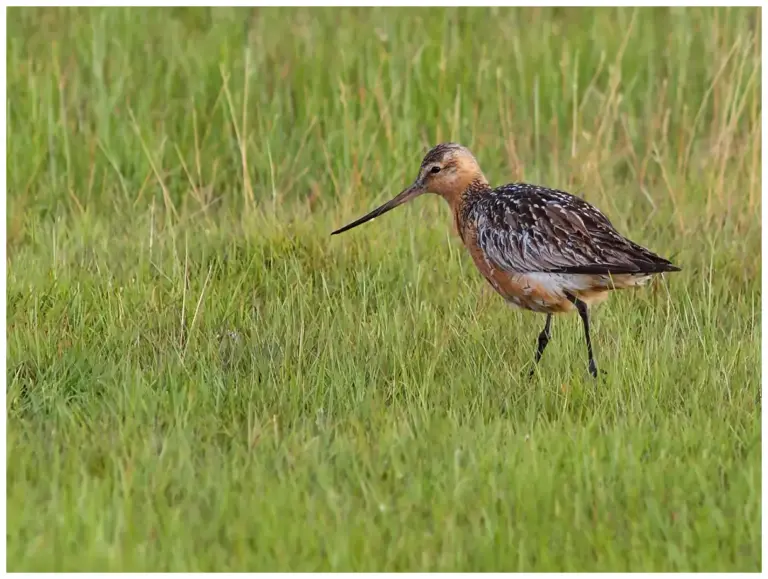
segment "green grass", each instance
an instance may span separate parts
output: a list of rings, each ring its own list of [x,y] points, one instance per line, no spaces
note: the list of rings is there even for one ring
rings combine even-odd
[[[761,66],[759,9],[253,9],[47,9],[9,9],[7,131],[7,558],[9,570],[237,570],[758,571],[761,567],[760,316]],[[544,316],[510,309],[487,288],[454,234],[445,203],[429,196],[338,238],[329,232],[392,196],[413,179],[426,148],[449,138],[472,147],[493,184],[524,180],[574,191],[602,208],[622,232],[684,267],[645,289],[618,293],[594,312],[593,333],[598,364],[609,373],[599,384],[589,379],[578,317],[558,317],[537,377],[525,379]]]

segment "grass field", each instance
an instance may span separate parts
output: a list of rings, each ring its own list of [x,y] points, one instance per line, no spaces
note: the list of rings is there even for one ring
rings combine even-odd
[[[758,571],[761,567],[760,317],[761,229],[761,30],[759,9],[46,9],[8,10],[7,103],[7,564],[9,570],[245,570]],[[526,379],[544,316],[511,309],[487,287],[458,240],[445,202],[428,196],[338,238],[328,233],[397,193],[413,179],[426,148],[450,138],[471,147],[492,184],[523,180],[577,192],[605,212],[621,232],[684,267],[643,290],[618,293],[593,313],[597,363],[609,374],[596,384],[587,373],[581,325],[577,315],[555,319],[553,338],[535,378]]]

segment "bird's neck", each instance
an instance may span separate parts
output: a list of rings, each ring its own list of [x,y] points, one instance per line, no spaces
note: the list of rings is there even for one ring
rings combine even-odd
[[[485,177],[481,174],[474,178],[466,187],[460,196],[460,202],[466,203],[466,202],[474,200],[487,194],[491,191],[491,187]]]
[[[463,240],[463,232],[466,225],[468,214],[475,202],[490,193],[491,188],[484,176],[479,175],[469,183],[461,193],[457,195],[452,200],[448,200],[454,216],[456,228]]]

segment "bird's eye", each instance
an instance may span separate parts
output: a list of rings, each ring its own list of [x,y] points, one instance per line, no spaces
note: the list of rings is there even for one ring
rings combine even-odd
[[[433,174],[440,172],[441,168],[438,166],[433,166],[430,171]]]

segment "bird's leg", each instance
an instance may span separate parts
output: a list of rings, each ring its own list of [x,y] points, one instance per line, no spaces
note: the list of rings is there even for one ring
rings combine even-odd
[[[538,363],[551,337],[551,330],[552,314],[547,314],[547,317],[544,328],[541,332],[538,337],[538,344],[536,353],[535,358],[535,362]]]
[[[532,367],[529,375],[532,376],[534,373],[536,365],[540,360],[551,336],[551,330],[552,314],[547,314],[547,317],[544,328],[539,335],[537,349],[535,356],[535,360],[534,367]]]
[[[567,299],[573,303],[577,310],[583,322],[589,359],[589,371],[592,376],[596,378],[598,373],[597,367],[594,359],[590,336],[588,308],[586,303],[569,293],[566,294]]]

